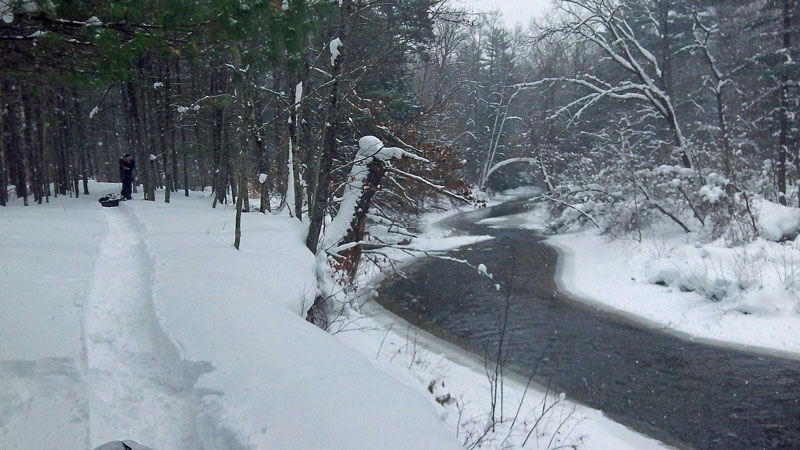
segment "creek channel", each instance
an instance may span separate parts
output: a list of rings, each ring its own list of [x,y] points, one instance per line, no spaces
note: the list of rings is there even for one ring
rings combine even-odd
[[[532,231],[520,229],[497,229],[475,223],[482,219],[516,214],[530,209],[530,200],[522,199],[450,217],[440,224],[457,232],[491,236],[495,238],[449,252],[448,256],[468,260],[474,265],[485,264],[501,288],[466,265],[437,258],[421,258],[404,270],[406,277],[392,276],[379,285],[377,301],[385,308],[413,324],[478,355],[496,355],[506,304],[508,308],[503,349],[505,366],[527,377],[537,367],[535,379],[579,402],[601,410],[613,419],[673,446],[688,449],[800,449],[800,361],[689,341],[590,306],[559,292],[554,279],[558,253],[543,242],[544,238]]]

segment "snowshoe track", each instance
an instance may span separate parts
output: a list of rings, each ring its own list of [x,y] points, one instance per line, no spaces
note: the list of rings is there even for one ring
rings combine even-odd
[[[90,440],[92,447],[114,440],[130,439],[157,449],[218,449],[218,443],[209,445],[209,428],[218,428],[211,423],[216,414],[212,406],[202,401],[201,393],[193,388],[200,375],[211,370],[211,364],[182,361],[175,345],[161,328],[157,318],[152,294],[153,278],[152,267],[135,214],[126,206],[104,210],[110,231],[101,245],[85,309],[84,324],[84,344],[86,348],[87,378],[90,392],[89,407]],[[229,441],[222,448],[241,448],[239,444]]]

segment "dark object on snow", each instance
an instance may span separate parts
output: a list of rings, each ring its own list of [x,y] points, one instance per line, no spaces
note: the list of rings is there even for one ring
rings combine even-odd
[[[148,447],[139,444],[134,441],[127,440],[125,441],[112,441],[95,448],[94,450],[153,450]]]
[[[136,166],[134,159],[129,153],[125,153],[119,162],[120,179],[122,183],[122,190],[121,195],[128,200],[132,199],[131,195],[132,193],[132,184],[134,180],[134,173]]]
[[[114,194],[109,194],[102,197],[98,199],[98,200],[103,207],[114,207],[118,206],[121,199],[118,195]]]

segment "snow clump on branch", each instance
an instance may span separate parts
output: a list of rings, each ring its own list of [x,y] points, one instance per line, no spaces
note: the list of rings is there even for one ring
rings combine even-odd
[[[331,65],[335,65],[336,60],[340,54],[339,48],[343,45],[342,41],[337,37],[329,43],[329,47],[331,55]]]

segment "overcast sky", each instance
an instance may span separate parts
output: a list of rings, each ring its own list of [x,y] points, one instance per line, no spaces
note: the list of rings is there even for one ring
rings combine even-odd
[[[553,7],[551,0],[450,0],[450,2],[458,7],[462,7],[469,10],[480,11],[488,11],[496,9],[502,12],[504,21],[509,27],[513,27],[517,22],[526,25],[531,17],[537,16],[541,16]]]

